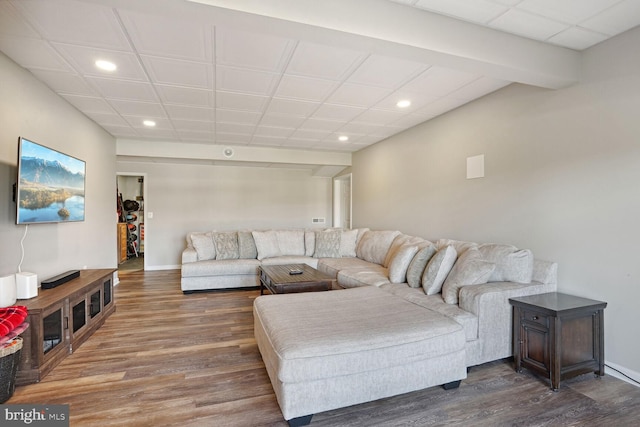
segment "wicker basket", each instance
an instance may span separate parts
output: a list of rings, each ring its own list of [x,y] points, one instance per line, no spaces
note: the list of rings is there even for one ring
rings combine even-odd
[[[0,403],[4,403],[11,398],[14,392],[16,375],[20,359],[21,350],[23,345],[23,341],[21,337],[17,337],[0,348]]]

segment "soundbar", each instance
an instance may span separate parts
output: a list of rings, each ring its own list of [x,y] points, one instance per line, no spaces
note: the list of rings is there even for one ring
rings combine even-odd
[[[42,281],[41,286],[42,289],[49,289],[54,288],[80,276],[80,270],[72,270],[66,272],[50,278]]]

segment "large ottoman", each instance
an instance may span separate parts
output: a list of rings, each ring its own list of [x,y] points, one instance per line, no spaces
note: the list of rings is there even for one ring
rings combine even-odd
[[[256,298],[253,309],[255,337],[283,415],[290,425],[304,425],[310,423],[312,414],[439,385],[457,385],[466,375],[465,352],[465,336],[462,326],[443,315],[416,305],[375,287],[362,287],[321,293],[267,295]]]

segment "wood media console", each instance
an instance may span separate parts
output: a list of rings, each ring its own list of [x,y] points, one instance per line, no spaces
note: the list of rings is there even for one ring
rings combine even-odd
[[[91,270],[81,270],[79,277],[52,289],[40,289],[37,297],[27,300],[21,300],[20,303],[28,308],[27,320],[31,326],[23,333],[23,349],[16,379],[16,385],[24,385],[38,382],[94,333],[116,309],[113,290],[113,274],[116,269],[93,269]]]

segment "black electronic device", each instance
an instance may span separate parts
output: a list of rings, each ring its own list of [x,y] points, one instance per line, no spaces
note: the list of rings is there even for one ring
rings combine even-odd
[[[289,272],[290,275],[298,275],[303,273],[303,271],[304,270],[295,268],[296,269],[290,269]]]
[[[80,270],[72,270],[66,272],[50,278],[42,281],[41,286],[42,289],[49,289],[54,288],[67,282],[80,276]]]

